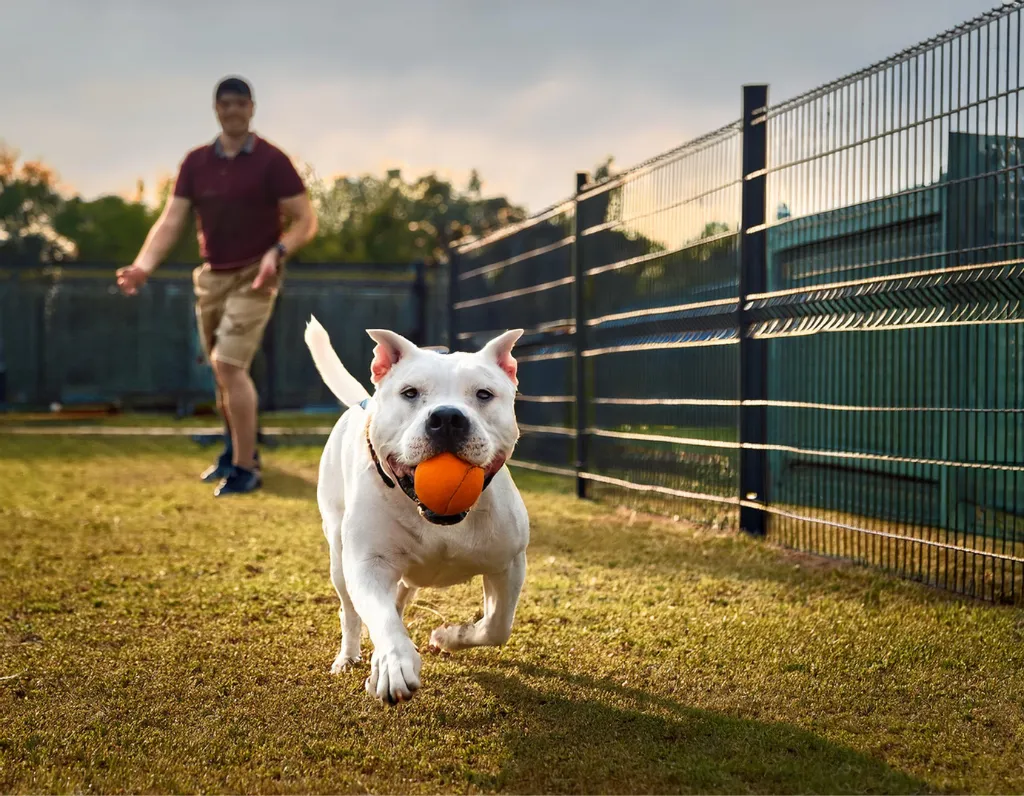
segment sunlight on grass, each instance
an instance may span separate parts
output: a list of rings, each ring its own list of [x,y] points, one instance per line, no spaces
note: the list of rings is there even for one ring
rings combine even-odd
[[[403,792],[1011,792],[1024,790],[1024,620],[1020,611],[961,600],[862,570],[790,555],[732,533],[717,533],[574,500],[562,484],[518,473],[534,522],[528,576],[512,640],[506,648],[424,659],[422,692],[411,704],[384,711],[360,690],[365,669],[333,678],[327,673],[339,640],[337,610],[314,495],[318,448],[285,448],[270,453],[264,494],[216,502],[196,477],[210,455],[184,440],[76,439],[0,437],[0,792],[142,791]],[[408,617],[413,639],[422,645],[441,618],[465,621],[480,609],[480,581],[448,591],[424,591]]]

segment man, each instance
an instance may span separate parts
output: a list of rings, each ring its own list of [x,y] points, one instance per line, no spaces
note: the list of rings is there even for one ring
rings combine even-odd
[[[201,475],[205,482],[220,481],[214,492],[216,496],[253,492],[262,485],[257,448],[257,392],[248,372],[274,307],[282,277],[283,262],[316,235],[316,218],[302,179],[285,153],[249,130],[255,104],[248,82],[231,76],[220,82],[215,91],[215,111],[223,132],[211,143],[189,151],[181,164],[173,192],[133,264],[117,271],[117,284],[126,295],[134,295],[171,250],[186,225],[191,209],[196,213],[200,250],[205,262],[193,272],[197,321],[202,344],[215,374],[217,405],[225,421],[225,449],[215,464]],[[283,232],[282,214],[291,220]]]

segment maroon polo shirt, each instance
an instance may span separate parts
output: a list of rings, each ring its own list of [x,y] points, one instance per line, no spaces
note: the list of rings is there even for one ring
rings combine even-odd
[[[219,140],[191,150],[181,163],[173,195],[190,200],[196,213],[199,245],[202,257],[216,270],[229,270],[244,267],[258,261],[279,239],[282,232],[282,219],[278,201],[305,193],[304,184],[287,154],[268,142],[251,133],[242,150],[235,157],[227,157]]]

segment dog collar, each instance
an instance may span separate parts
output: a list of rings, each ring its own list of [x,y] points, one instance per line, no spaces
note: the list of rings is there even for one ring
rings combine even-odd
[[[467,511],[451,515],[439,515],[422,504],[416,494],[413,477],[405,475],[398,478],[398,485],[406,496],[410,498],[416,505],[421,516],[429,522],[438,525],[455,525],[465,519],[469,512]],[[378,474],[387,488],[392,489],[396,487],[395,480],[388,476],[383,468],[370,439],[369,429],[370,425],[368,418],[365,428],[365,436],[369,452]],[[485,490],[493,478],[493,474],[485,477],[483,488]],[[358,405],[366,411],[369,399],[365,399]]]

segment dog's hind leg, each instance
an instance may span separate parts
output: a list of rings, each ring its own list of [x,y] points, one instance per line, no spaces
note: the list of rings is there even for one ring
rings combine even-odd
[[[477,623],[453,625],[446,624],[433,630],[429,643],[432,648],[449,651],[481,646],[501,646],[507,642],[511,634],[516,609],[526,572],[526,555],[523,551],[513,560],[508,569],[498,574],[484,576],[484,615]]]
[[[396,605],[400,616],[403,616],[409,604],[415,597],[418,591],[418,587],[408,584],[404,581],[400,581],[398,587]]]
[[[361,661],[360,649],[362,630],[362,621],[353,605],[345,584],[342,562],[341,530],[340,523],[334,527],[330,527],[325,523],[324,531],[327,536],[330,548],[330,569],[331,579],[340,600],[339,616],[342,634],[341,647],[331,667],[331,673],[336,674],[345,671]]]

